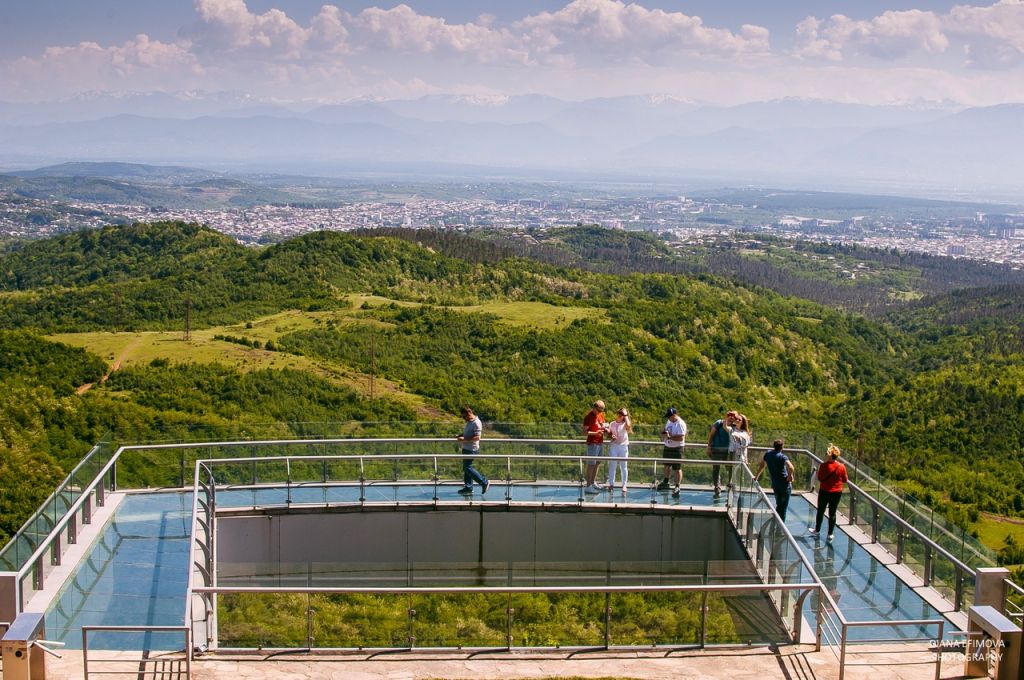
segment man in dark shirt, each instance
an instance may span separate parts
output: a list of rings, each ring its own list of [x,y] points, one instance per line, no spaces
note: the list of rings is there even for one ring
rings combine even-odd
[[[778,439],[773,442],[773,449],[766,452],[760,464],[756,476],[757,480],[767,467],[776,502],[776,510],[781,519],[785,521],[789,502],[792,492],[792,485],[795,469],[791,461],[783,452],[784,440]]]

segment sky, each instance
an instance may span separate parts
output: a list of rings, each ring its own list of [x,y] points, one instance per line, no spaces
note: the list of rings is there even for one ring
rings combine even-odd
[[[258,101],[324,103],[363,98],[403,99],[435,94],[459,94],[498,101],[510,95],[543,94],[569,99],[656,94],[704,103],[729,104],[794,97],[872,104],[951,104],[977,106],[1024,101],[1024,0],[1001,0],[973,5],[946,1],[852,0],[409,0],[404,4],[353,0],[187,0],[0,0],[0,101],[51,101],[83,93],[170,92],[232,92]]]

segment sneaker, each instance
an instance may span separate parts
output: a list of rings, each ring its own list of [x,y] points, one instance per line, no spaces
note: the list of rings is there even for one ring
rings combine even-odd
[[[587,494],[595,494],[599,493],[599,489],[594,485],[589,485],[583,490]]]
[[[667,480],[663,480],[662,482],[658,484],[657,489],[659,491],[665,491],[670,490],[671,486]]]
[[[627,485],[625,484],[624,483],[621,487],[621,491],[623,494],[627,493]]]
[[[833,542],[833,537],[832,535],[828,535],[827,539],[827,543],[830,544]]]
[[[464,486],[458,490],[458,494],[463,495],[472,495],[473,491],[471,487],[466,487]]]
[[[714,488],[714,496],[716,497],[720,496],[722,491],[722,487],[720,485],[716,485]]]
[[[680,487],[675,487],[672,491],[672,495],[674,498],[678,498],[680,494]]]
[[[482,494],[486,494],[486,493],[490,487],[491,483],[489,480],[485,480],[485,481],[482,488]]]
[[[821,533],[812,526],[808,526],[807,533],[812,536],[817,537],[821,534]]]

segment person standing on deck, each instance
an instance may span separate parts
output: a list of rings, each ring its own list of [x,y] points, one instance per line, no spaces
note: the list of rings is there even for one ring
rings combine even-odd
[[[462,495],[471,495],[473,491],[473,482],[478,483],[482,488],[481,494],[485,494],[489,488],[490,484],[489,480],[473,467],[473,458],[479,451],[482,428],[482,423],[470,407],[463,407],[461,413],[466,422],[463,433],[456,438],[462,444],[462,462],[464,477],[464,487],[457,492]]]

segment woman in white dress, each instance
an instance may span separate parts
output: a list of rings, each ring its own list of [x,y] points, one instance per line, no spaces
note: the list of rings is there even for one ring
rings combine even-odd
[[[621,491],[626,492],[628,477],[628,468],[627,464],[628,454],[629,435],[632,431],[632,425],[628,410],[622,407],[617,411],[615,420],[611,423],[609,428],[611,439],[609,450],[608,481],[609,492],[615,489],[617,470],[621,468]]]

